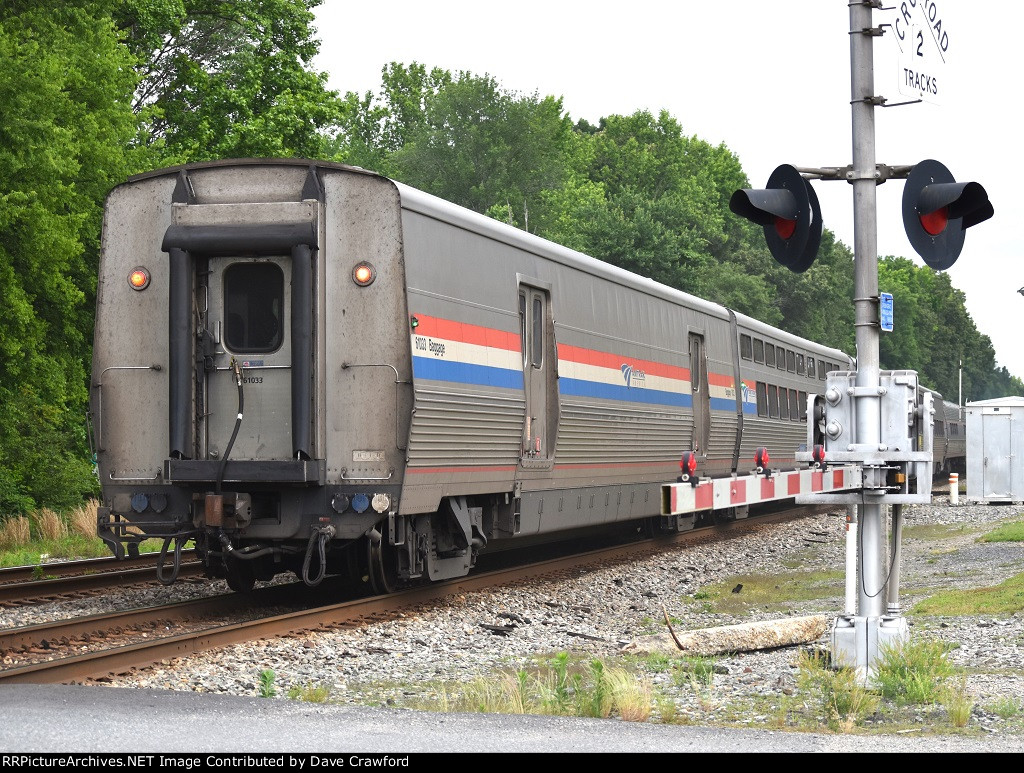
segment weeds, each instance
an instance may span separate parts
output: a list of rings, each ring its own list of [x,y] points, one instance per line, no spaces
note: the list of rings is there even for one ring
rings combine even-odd
[[[1020,714],[1022,710],[1021,703],[1012,698],[1007,697],[1003,697],[991,704],[988,709],[1002,719],[1010,719]]]
[[[308,684],[304,686],[294,685],[287,690],[287,697],[290,699],[314,703],[323,703],[328,700],[330,689],[325,685],[316,685]]]
[[[98,503],[94,499],[67,513],[59,513],[45,508],[29,516],[12,516],[0,521],[0,567],[33,566],[41,563],[41,556],[46,555],[53,559],[68,559],[101,557],[111,555],[109,549],[97,536],[96,518]]]
[[[945,707],[948,719],[953,726],[959,728],[967,726],[974,704],[966,688],[966,677],[962,675],[956,680],[946,685],[940,695],[940,701]]]
[[[645,721],[650,718],[655,697],[652,685],[647,679],[623,668],[609,668],[600,660],[592,659],[581,664],[572,662],[568,653],[562,652],[550,658],[535,673],[524,669],[502,674],[498,680],[477,679],[456,691],[444,689],[441,698],[415,707],[434,711],[440,703],[450,710],[489,713],[511,713],[604,718],[615,716],[627,721]]]
[[[7,550],[15,549],[27,545],[31,539],[29,519],[23,516],[16,516],[4,520],[0,526],[0,549]]]
[[[903,643],[883,644],[880,648],[880,656],[874,672],[873,681],[881,696],[900,705],[923,705],[940,702],[945,680],[954,675],[955,669],[947,658],[948,646],[940,641],[911,640]]]
[[[829,666],[825,657],[818,653],[804,651],[798,656],[798,685],[817,698],[829,728],[835,731],[848,733],[867,717],[875,713],[878,707],[878,698],[862,685],[855,670],[845,667],[833,670]]]
[[[259,675],[259,680],[258,693],[260,697],[269,698],[276,696],[277,692],[274,683],[276,678],[275,671],[268,669],[263,669]]]

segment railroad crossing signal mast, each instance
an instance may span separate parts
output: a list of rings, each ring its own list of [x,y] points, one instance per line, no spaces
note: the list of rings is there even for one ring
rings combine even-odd
[[[894,25],[873,27],[872,10],[882,8],[880,0],[849,2],[853,165],[805,170],[782,164],[772,175],[765,190],[736,190],[730,202],[730,210],[764,227],[766,240],[775,259],[795,272],[804,272],[814,261],[820,240],[821,221],[817,198],[806,179],[847,180],[854,188],[855,308],[857,371],[828,373],[824,396],[811,396],[808,408],[808,446],[796,459],[821,467],[834,462],[861,466],[863,487],[852,492],[797,496],[798,503],[847,504],[854,524],[856,508],[861,509],[856,563],[847,562],[848,573],[855,570],[856,605],[848,582],[847,608],[832,630],[832,661],[856,668],[865,679],[872,674],[883,645],[905,641],[909,632],[899,604],[899,564],[903,505],[930,502],[932,470],[932,395],[919,389],[916,371],[879,371],[879,337],[883,324],[891,322],[891,307],[882,305],[878,285],[876,186],[889,178],[906,178],[902,214],[910,243],[932,269],[946,270],[962,252],[965,229],[991,217],[994,211],[982,186],[975,182],[957,183],[943,164],[929,159],[912,166],[889,167],[875,162],[874,108],[887,100],[874,95],[873,40],[891,26],[901,39],[911,29],[916,36],[936,31],[934,19],[928,19],[924,3],[903,5]],[[886,562],[884,530],[887,508],[892,507],[891,554]],[[911,6],[926,16],[913,19]]]

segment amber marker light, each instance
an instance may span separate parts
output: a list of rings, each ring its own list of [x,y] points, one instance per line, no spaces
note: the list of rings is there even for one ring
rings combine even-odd
[[[363,287],[367,286],[373,282],[376,276],[376,272],[374,268],[370,263],[364,261],[357,264],[353,270],[353,279],[356,284]]]
[[[128,276],[128,282],[132,289],[140,291],[146,289],[150,283],[150,276],[149,271],[145,268],[140,266],[133,269]]]

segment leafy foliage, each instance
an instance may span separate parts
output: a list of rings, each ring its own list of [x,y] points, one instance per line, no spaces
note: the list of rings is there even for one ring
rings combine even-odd
[[[4,407],[4,420],[0,425],[0,514],[24,513],[34,506],[69,507],[96,490],[85,436],[86,376],[102,202],[106,191],[132,168],[129,147],[137,129],[128,101],[135,84],[132,55],[120,44],[111,19],[87,2],[68,2],[53,7],[15,2],[0,11],[0,170],[0,402]]]
[[[128,47],[138,57],[138,85],[131,104],[147,126],[147,141],[159,154],[159,164],[237,157],[325,157],[328,152],[327,131],[340,122],[343,106],[335,93],[326,89],[327,76],[309,69],[319,47],[312,24],[313,10],[322,0],[238,0],[228,3],[216,0],[120,0],[112,11]]]

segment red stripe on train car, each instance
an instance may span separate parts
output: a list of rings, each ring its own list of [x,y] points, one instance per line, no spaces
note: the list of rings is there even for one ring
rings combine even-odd
[[[690,375],[689,370],[683,367],[594,350],[561,343],[558,346],[558,356],[559,360],[618,370],[626,363],[643,370],[648,374],[685,381],[689,381]]]
[[[761,481],[761,499],[773,499],[775,496],[775,491],[776,487],[774,478],[763,478]]]
[[[493,348],[514,351],[521,351],[520,338],[518,334],[475,325],[422,315],[415,315],[419,323],[413,332],[417,335],[433,337]]]
[[[812,472],[812,491],[819,492],[823,490],[824,486],[824,474],[819,471]]]

